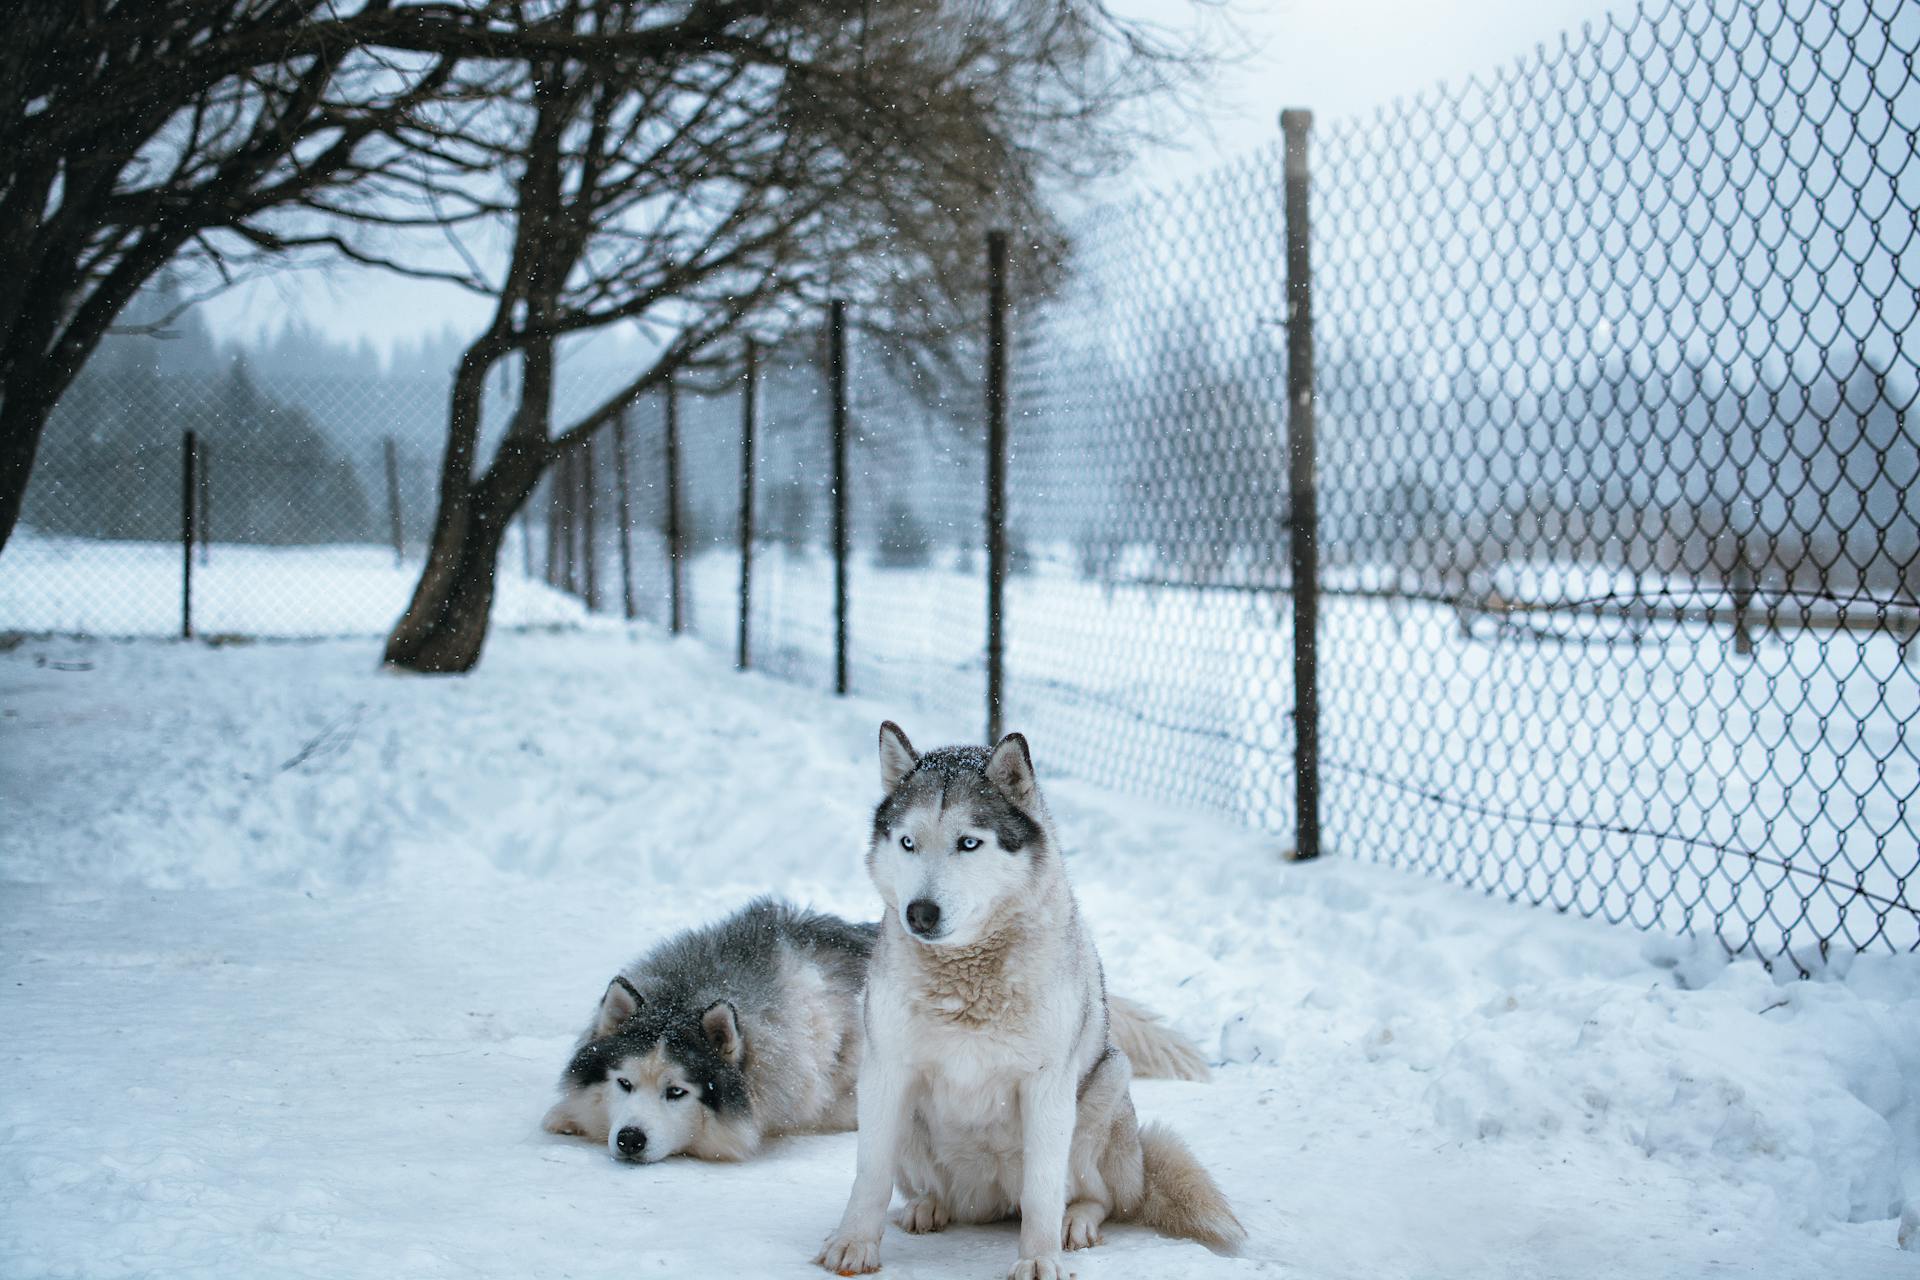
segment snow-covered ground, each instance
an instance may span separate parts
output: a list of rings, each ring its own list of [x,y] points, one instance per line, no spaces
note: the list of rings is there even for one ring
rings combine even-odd
[[[553,1078],[607,974],[655,939],[771,890],[859,916],[875,909],[859,868],[877,719],[894,714],[924,743],[975,731],[972,714],[947,718],[732,674],[708,648],[600,629],[565,635],[501,635],[471,678],[404,678],[376,671],[377,640],[223,647],[28,639],[0,659],[0,1275],[817,1276],[806,1260],[837,1217],[852,1170],[850,1134],[784,1142],[750,1165],[615,1166],[599,1149],[539,1132]],[[1217,1173],[1253,1235],[1238,1260],[1122,1227],[1079,1265],[1082,1277],[1886,1277],[1920,1275],[1920,1255],[1899,1248],[1901,1210],[1920,1233],[1920,956],[1866,955],[1802,983],[1720,960],[1713,949],[1517,906],[1341,856],[1289,866],[1271,841],[1207,816],[1056,778],[1051,791],[1113,986],[1164,1010],[1221,1065],[1213,1084],[1142,1083],[1141,1113],[1173,1122]],[[1006,1226],[887,1241],[889,1274],[923,1280],[1003,1275],[1016,1238]],[[1031,726],[1043,775],[1055,755],[1039,723]]]

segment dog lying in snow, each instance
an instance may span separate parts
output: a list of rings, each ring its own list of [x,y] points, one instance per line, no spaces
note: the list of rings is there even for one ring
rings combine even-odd
[[[849,1130],[855,1122],[854,1085],[863,1049],[860,997],[880,928],[764,898],[715,924],[674,936],[611,980],[560,1079],[560,1097],[544,1117],[547,1131],[602,1141],[616,1160],[648,1164],[681,1153],[714,1160],[742,1160],[773,1135]],[[1194,1046],[1137,1005],[1113,1000],[1113,1036],[1129,1055],[1163,1078],[1204,1079],[1207,1068]]]

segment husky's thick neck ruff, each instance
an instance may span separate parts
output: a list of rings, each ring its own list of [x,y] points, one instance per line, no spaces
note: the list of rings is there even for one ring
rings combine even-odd
[[[1028,997],[1009,978],[1008,959],[1027,931],[1010,923],[1001,926],[967,946],[939,946],[920,943],[902,932],[916,968],[918,994],[932,1014],[961,1025],[979,1028],[1016,1015],[1024,1006]]]
[[[1032,994],[1014,975],[1019,967],[1012,963],[1019,952],[1038,939],[1035,915],[1044,918],[1053,908],[1054,892],[1043,889],[1041,900],[1027,907],[999,915],[976,941],[965,945],[935,945],[918,942],[902,928],[898,932],[914,965],[916,993],[931,1013],[958,1025],[977,1028],[1018,1018],[1031,1002]]]

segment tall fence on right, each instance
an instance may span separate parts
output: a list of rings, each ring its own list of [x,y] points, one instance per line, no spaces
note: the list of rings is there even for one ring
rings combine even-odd
[[[1295,761],[1316,772],[1321,831],[1330,850],[1419,870],[1504,896],[1646,927],[1717,934],[1734,948],[1811,967],[1826,952],[1920,947],[1912,887],[1920,871],[1920,461],[1919,8],[1892,0],[1712,0],[1623,14],[1494,75],[1310,130],[1310,275],[1317,437],[1317,521],[1298,522],[1288,476],[1288,282],[1282,145],[1088,224],[1069,289],[1021,314],[1014,435],[1015,535],[1049,548],[1074,586],[1012,595],[1009,720],[1046,720],[1074,766],[1106,781],[1206,802],[1292,837]],[[1318,646],[1311,668],[1296,668],[1289,538],[1317,528]],[[1317,694],[1318,750],[1295,751],[1296,670]]]

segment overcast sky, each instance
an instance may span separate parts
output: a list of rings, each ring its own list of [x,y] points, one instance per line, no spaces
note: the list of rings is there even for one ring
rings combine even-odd
[[[1207,33],[1238,53],[1214,78],[1201,122],[1179,146],[1150,150],[1114,188],[1114,194],[1155,186],[1205,169],[1273,138],[1282,107],[1309,106],[1323,119],[1356,113],[1442,80],[1454,80],[1496,68],[1533,47],[1625,5],[1604,0],[1234,0],[1200,9]],[[209,319],[219,333],[272,328],[300,315],[333,337],[381,344],[454,328],[464,333],[478,328],[486,313],[485,304],[461,293],[355,270],[277,276],[210,302]],[[1187,0],[1117,0],[1121,12],[1177,24],[1193,22],[1196,7]]]

